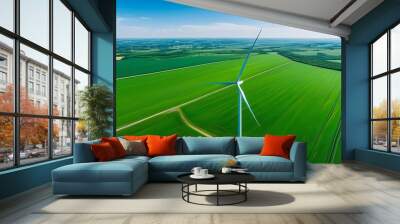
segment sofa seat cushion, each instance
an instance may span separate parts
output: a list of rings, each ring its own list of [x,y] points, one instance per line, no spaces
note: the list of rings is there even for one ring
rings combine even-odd
[[[229,155],[206,154],[204,155],[185,155],[163,156],[155,157],[149,160],[149,170],[155,172],[153,171],[174,172],[190,172],[193,167],[200,167],[208,169],[211,171],[218,171],[226,164],[228,160],[235,159],[233,156]]]
[[[134,175],[138,172],[147,172],[147,163],[139,159],[123,159],[114,161],[102,162],[80,163],[72,164],[57,168],[52,172],[53,176],[53,181],[62,182],[131,182]]]
[[[130,162],[128,161],[136,160],[146,162],[151,158],[146,156],[133,155],[129,155],[131,156],[127,156],[123,158],[116,160],[113,161],[126,161]]]
[[[243,168],[247,168],[249,172],[292,172],[293,170],[293,164],[291,160],[286,159],[282,157],[272,156],[249,155],[240,155],[236,156],[237,161],[238,159],[239,165]]]

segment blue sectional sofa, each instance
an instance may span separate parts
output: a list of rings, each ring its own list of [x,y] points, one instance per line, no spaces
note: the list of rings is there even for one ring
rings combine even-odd
[[[304,182],[306,178],[306,144],[301,142],[295,142],[291,148],[290,159],[272,156],[262,156],[258,155],[263,145],[263,137],[183,137],[177,139],[177,155],[152,157],[140,156],[128,156],[121,159],[105,162],[96,162],[89,145],[99,142],[95,141],[75,144],[74,163],[56,169],[52,171],[53,190],[54,194],[80,195],[132,195],[143,185],[147,182],[175,181],[178,175],[189,172],[194,167],[199,166],[208,169],[212,172],[217,172],[230,160],[235,159],[241,167],[246,169],[256,177],[256,181],[263,182],[274,182],[278,181],[295,182]]]

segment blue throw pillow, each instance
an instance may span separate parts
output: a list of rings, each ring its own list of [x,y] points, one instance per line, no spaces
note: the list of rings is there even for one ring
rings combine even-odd
[[[188,154],[192,155],[199,154],[219,154],[234,155],[235,151],[234,137],[183,137],[182,150],[183,154]]]
[[[260,153],[264,143],[264,138],[262,137],[238,137],[236,138],[237,146],[236,153],[237,155],[252,154],[258,154]]]

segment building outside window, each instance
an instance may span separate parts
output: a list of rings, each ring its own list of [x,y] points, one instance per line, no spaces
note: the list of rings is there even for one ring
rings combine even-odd
[[[34,85],[32,81],[29,81],[28,84],[28,88],[29,94],[33,94],[34,92]]]
[[[34,78],[34,68],[31,66],[29,66],[29,72],[28,70],[29,78],[29,79],[33,80]]]
[[[7,76],[6,72],[2,71],[0,71],[0,84],[5,85],[7,84]]]
[[[36,95],[39,96],[40,96],[41,92],[40,91],[40,84],[36,84]]]
[[[43,86],[42,84],[42,90],[41,88],[42,92],[42,96],[46,97],[46,86]]]
[[[7,89],[7,73],[4,71],[0,69],[0,92],[5,92]]]
[[[41,74],[39,69],[36,69],[36,80],[39,81],[40,81],[40,74]]]
[[[5,91],[7,86],[7,77],[8,79],[7,72],[8,66],[7,56],[3,54],[0,54],[0,91]]]
[[[54,103],[56,107],[58,103],[58,89],[55,89],[53,93],[53,105]]]
[[[1,54],[0,55],[0,67],[6,68],[7,66],[7,57],[5,55]]]
[[[45,83],[46,81],[47,74],[43,73],[42,74],[41,78],[42,76],[42,82]]]
[[[4,32],[0,28],[0,85],[13,87],[0,89],[0,98],[9,99],[0,101],[0,120],[2,130],[0,137],[0,170],[6,169],[72,155],[73,142],[87,139],[85,123],[79,120],[79,113],[74,112],[72,105],[79,103],[79,92],[82,86],[88,86],[91,74],[90,66],[90,33],[86,26],[76,17],[75,12],[65,5],[64,1],[58,0],[51,0],[53,4],[49,4],[50,0],[36,0],[34,1],[19,1],[19,12],[12,15],[21,17],[15,19],[19,21],[17,29],[11,30],[7,27],[2,27],[10,31]],[[19,80],[19,88],[15,88],[14,71],[15,66],[19,66],[19,74],[15,74]],[[16,90],[20,91],[19,98],[15,100],[18,105],[18,111],[14,111],[14,96]],[[20,61],[14,61],[14,52],[18,54]],[[18,133],[13,133],[14,125],[17,125]],[[87,49],[76,49],[80,46],[87,46]],[[69,88],[69,86],[79,86],[79,89]],[[50,91],[50,79],[54,81]],[[50,99],[54,100],[50,111]],[[48,27],[53,24],[52,30]],[[48,43],[53,42],[53,47]],[[17,53],[14,49],[20,49]],[[38,15],[37,11],[43,12]],[[77,43],[74,48],[73,42]],[[74,61],[71,56],[75,55]],[[56,58],[61,58],[59,62]],[[61,100],[57,101],[61,95]],[[79,73],[78,77],[74,76]]]

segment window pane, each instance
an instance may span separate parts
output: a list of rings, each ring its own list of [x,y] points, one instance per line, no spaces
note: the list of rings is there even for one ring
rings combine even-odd
[[[70,120],[53,120],[53,131],[52,135],[53,141],[53,156],[55,157],[59,157],[69,155],[73,154],[72,153],[72,121]]]
[[[44,115],[48,114],[49,99],[48,88],[48,64],[49,58],[48,56],[21,44],[20,81],[20,108],[22,113],[29,114],[37,114]]]
[[[385,75],[384,77],[378,78],[373,80],[372,87],[372,92],[373,97],[372,101],[373,109],[373,118],[386,118],[387,116],[387,78]]]
[[[20,32],[22,36],[31,41],[48,49],[49,43],[49,0],[20,0]]]
[[[14,27],[13,29],[14,23],[13,21],[14,17],[14,1],[12,0],[1,0],[0,3],[0,26],[7,29],[11,31],[14,31]]]
[[[373,121],[372,124],[372,133],[373,149],[385,151],[387,151],[387,121]]]
[[[20,163],[25,164],[37,162],[43,160],[49,159],[48,146],[48,119],[39,118],[21,117],[20,120]]]
[[[79,120],[75,122],[75,143],[79,142],[83,142],[88,140],[88,131],[86,122],[83,120]]]
[[[13,62],[13,40],[6,37],[0,34],[0,112],[14,112],[14,83]]]
[[[54,59],[53,62],[53,93],[52,91],[53,97],[53,115],[65,117],[72,117],[72,77],[71,73],[72,71],[71,67],[59,61]]]
[[[75,63],[86,69],[89,69],[89,33],[86,29],[80,22],[76,17],[75,19]]]
[[[373,42],[372,49],[373,47],[372,56],[373,64],[372,62],[373,74],[374,76],[382,73],[387,71],[387,34],[385,34],[374,43]]]
[[[396,73],[391,75],[391,116],[394,117],[400,117],[400,72]]]
[[[3,169],[7,168],[12,167],[14,163],[13,144],[13,118],[9,116],[0,116],[0,166],[0,170]]]
[[[71,25],[72,12],[59,0],[53,0],[53,18],[54,16],[53,23],[53,51],[58,54],[70,60],[71,60],[71,50],[72,46],[71,42],[72,36],[72,23]]]
[[[75,69],[75,117],[80,117],[81,113],[80,101],[80,97],[82,93],[82,92],[89,84],[89,75],[80,71],[80,70]]]
[[[393,152],[400,153],[400,120],[395,120],[391,121],[391,151]]]
[[[400,67],[400,24],[391,30],[391,69],[394,69]]]
[[[36,1],[28,0],[20,0],[20,16],[21,24],[20,31],[22,36],[31,41],[36,43],[45,48],[49,47],[49,0],[34,0]]]

